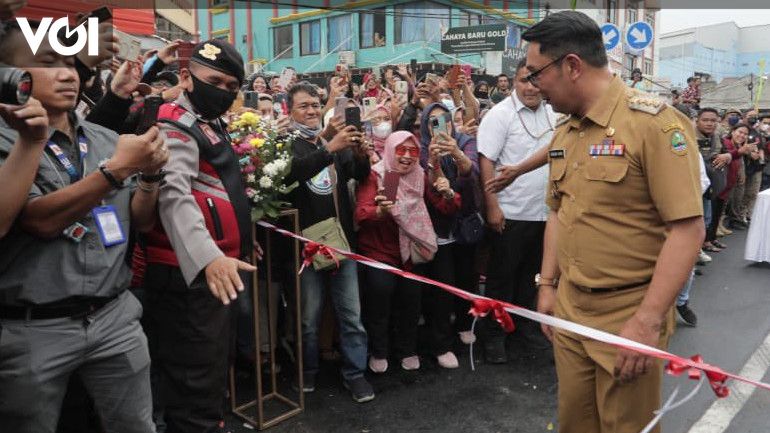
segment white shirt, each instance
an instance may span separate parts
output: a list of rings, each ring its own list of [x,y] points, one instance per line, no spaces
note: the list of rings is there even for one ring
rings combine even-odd
[[[526,159],[551,141],[556,121],[556,116],[550,105],[543,103],[534,111],[526,107],[519,99],[514,90],[511,96],[493,107],[482,120],[478,132],[477,140],[478,152],[494,163],[496,168],[502,165],[514,165]],[[497,199],[505,219],[524,221],[543,221],[547,219],[548,210],[545,204],[548,170],[547,165],[521,176],[505,189],[497,193]]]

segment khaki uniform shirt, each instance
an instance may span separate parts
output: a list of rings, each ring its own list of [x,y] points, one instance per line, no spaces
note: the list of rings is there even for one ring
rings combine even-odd
[[[557,238],[558,260],[562,278],[576,285],[593,288],[609,288],[648,282],[652,277],[656,261],[666,237],[666,223],[703,214],[699,176],[699,154],[692,124],[683,114],[646,94],[629,88],[616,76],[602,97],[591,109],[583,119],[569,118],[561,122],[550,146],[549,157],[549,189],[546,200],[550,209],[558,213]]]

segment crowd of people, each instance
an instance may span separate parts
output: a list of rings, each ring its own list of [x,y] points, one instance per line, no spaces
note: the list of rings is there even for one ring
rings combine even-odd
[[[68,414],[96,411],[100,430],[129,432],[213,432],[222,423],[228,366],[237,359],[255,363],[255,352],[271,353],[270,345],[255,348],[251,291],[252,271],[263,281],[268,274],[251,256],[262,256],[263,232],[253,244],[249,204],[227,130],[227,121],[246,112],[255,112],[284,132],[296,132],[287,184],[299,184],[286,198],[298,212],[301,234],[316,241],[332,240],[372,259],[470,291],[535,310],[539,291],[559,285],[557,272],[539,274],[554,267],[546,222],[556,209],[553,201],[572,194],[558,185],[571,179],[553,168],[570,151],[549,148],[559,128],[570,130],[576,117],[559,116],[540,91],[549,66],[573,65],[567,53],[540,66],[522,58],[511,75],[499,74],[493,83],[473,77],[459,65],[429,71],[393,64],[355,78],[343,64],[322,83],[312,83],[295,74],[245,76],[243,59],[231,44],[216,39],[198,43],[185,63],[177,54],[181,41],[104,68],[102,62],[120,54],[105,24],[100,55],[61,56],[44,40],[36,54],[28,51],[16,22],[3,23],[0,62],[29,71],[33,80],[32,96],[25,105],[0,104],[0,178],[7,187],[0,191],[0,421],[12,431],[52,431],[66,429]],[[438,289],[342,258],[337,263],[317,259],[300,274],[300,312],[304,392],[314,392],[321,357],[340,358],[342,382],[357,403],[371,401],[376,393],[365,376],[399,369],[418,370],[427,359],[448,370],[460,366],[455,348],[475,342],[468,303]],[[702,161],[702,201],[707,234],[698,259],[702,265],[726,247],[719,237],[747,227],[758,191],[768,186],[767,153],[770,116],[748,111],[702,109],[688,92],[684,114],[697,109],[694,125]],[[507,363],[506,334],[493,317],[486,317],[479,332],[487,363]],[[536,323],[517,319],[517,347],[545,354],[553,337]],[[293,270],[288,239],[275,238],[273,263],[284,297],[290,298]],[[675,304],[685,323],[698,323],[687,301],[696,267]],[[590,150],[595,157],[617,151],[614,143],[615,129],[604,123],[605,141]],[[151,97],[162,99],[155,126],[138,131]],[[624,178],[618,166],[599,167],[594,174],[588,163],[587,176]],[[280,315],[280,336],[292,339],[292,311]],[[357,108],[366,129],[347,122],[340,109]],[[683,154],[689,132],[672,137],[673,153]],[[550,39],[533,30],[530,42],[546,47]],[[606,58],[591,64],[597,75],[606,69]],[[615,80],[608,95],[626,91],[625,85]],[[245,92],[255,92],[257,104],[245,106]],[[269,328],[260,308],[261,330]],[[647,97],[634,89],[630,100]],[[420,345],[421,324],[428,345]]]

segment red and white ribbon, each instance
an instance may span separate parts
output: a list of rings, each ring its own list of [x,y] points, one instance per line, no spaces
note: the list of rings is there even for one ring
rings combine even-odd
[[[723,398],[729,395],[729,389],[725,383],[730,378],[770,391],[770,384],[749,379],[723,370],[719,367],[704,362],[700,355],[696,355],[691,358],[684,358],[656,348],[603,331],[592,328],[573,322],[534,311],[512,304],[468,292],[453,286],[402,270],[361,255],[327,246],[322,246],[328,249],[365,265],[387,271],[402,277],[438,287],[472,303],[469,313],[477,317],[482,317],[492,312],[497,321],[509,332],[513,331],[514,327],[511,317],[503,312],[508,312],[549,326],[567,331],[618,347],[667,361],[666,372],[677,377],[686,371],[692,380],[701,380],[702,371],[718,398]],[[258,225],[306,243],[313,241],[260,220]]]

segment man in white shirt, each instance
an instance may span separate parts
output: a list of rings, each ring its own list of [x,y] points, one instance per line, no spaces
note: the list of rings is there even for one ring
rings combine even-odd
[[[488,224],[490,228],[491,249],[486,282],[486,296],[510,302],[529,308],[535,307],[537,289],[534,282],[535,275],[539,271],[542,254],[542,246],[547,210],[545,203],[548,167],[541,167],[518,177],[497,193],[485,192]],[[542,151],[550,143],[556,123],[556,116],[550,106],[543,101],[538,89],[527,81],[528,70],[524,67],[526,61],[521,61],[517,66],[514,82],[514,92],[507,98],[492,108],[483,119],[478,132],[478,145],[482,182],[486,183],[495,178],[496,172],[521,163],[526,159]],[[490,318],[487,329],[484,347],[487,361],[491,363],[507,363],[504,331]],[[539,331],[537,326],[527,326],[519,321],[519,329],[526,333]]]

